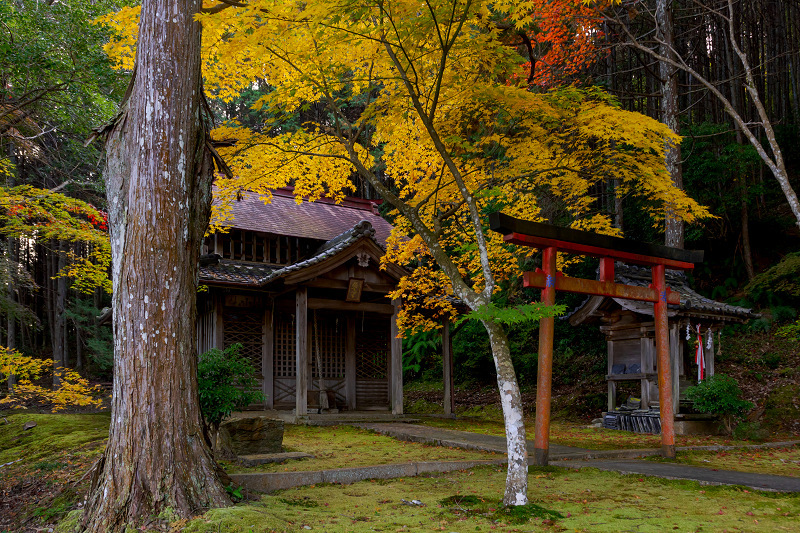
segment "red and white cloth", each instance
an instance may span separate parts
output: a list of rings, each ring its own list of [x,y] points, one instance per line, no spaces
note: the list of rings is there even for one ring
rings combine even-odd
[[[702,328],[698,323],[697,328],[697,345],[695,362],[698,367],[698,383],[702,381],[705,377],[705,362],[703,340],[700,329]]]

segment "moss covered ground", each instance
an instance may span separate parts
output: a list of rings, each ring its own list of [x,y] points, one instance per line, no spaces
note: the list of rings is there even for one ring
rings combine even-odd
[[[251,468],[245,468],[232,464],[225,464],[226,469],[229,473],[262,471],[266,472],[303,471],[424,461],[440,461],[500,459],[502,455],[491,453],[454,449],[400,441],[368,431],[346,426],[327,427],[287,425],[285,429],[283,444],[285,450],[303,452],[313,455],[313,459],[294,460],[279,464],[269,464]]]
[[[324,485],[286,490],[226,509],[214,510],[182,526],[184,531],[200,533],[225,532],[257,533],[312,530],[325,531],[445,531],[449,532],[500,531],[656,532],[789,531],[800,531],[800,496],[746,491],[739,488],[705,487],[693,482],[629,476],[589,469],[575,471],[551,467],[544,469],[531,468],[529,494],[532,505],[511,514],[502,509],[499,499],[504,487],[505,469],[482,466],[472,470],[414,478],[361,482],[346,486]],[[417,499],[422,505],[412,504]]]
[[[349,485],[321,485],[291,489],[268,495],[258,495],[231,508],[210,511],[193,520],[172,523],[172,531],[213,532],[326,531],[592,531],[800,531],[800,495],[765,493],[732,487],[704,487],[694,482],[623,475],[591,469],[530,468],[530,506],[508,514],[500,504],[505,478],[505,468],[483,467],[471,470],[402,479],[367,481]],[[87,472],[105,444],[109,415],[40,415],[15,413],[0,421],[0,501],[0,533],[42,531],[60,522],[58,531],[65,532],[75,523],[80,512],[79,503],[88,487]],[[287,426],[286,447],[316,454],[320,467],[329,468],[419,460],[488,458],[492,455],[400,442],[354,428]],[[681,454],[681,460],[707,467],[705,460],[717,461],[715,468],[745,462],[756,472],[774,472],[785,461],[799,461],[797,448],[789,450],[760,451],[744,462],[732,454]],[[310,469],[315,463],[303,461],[277,469]],[[494,431],[495,426],[486,421],[463,429]],[[38,424],[27,432],[21,426],[29,420]]]
[[[0,500],[0,532],[11,531],[37,531],[42,526],[59,519],[75,507],[88,488],[89,478],[85,475],[99,456],[107,439],[110,419],[109,414],[38,414],[22,412],[0,416]],[[27,422],[35,422],[36,426],[28,430],[22,429]]]
[[[800,477],[800,447],[796,446],[789,448],[761,449],[754,450],[744,449],[714,452],[706,451],[694,451],[680,452],[675,460],[668,460],[658,457],[651,457],[647,460],[666,462],[672,462],[713,469],[778,475],[785,476]]]

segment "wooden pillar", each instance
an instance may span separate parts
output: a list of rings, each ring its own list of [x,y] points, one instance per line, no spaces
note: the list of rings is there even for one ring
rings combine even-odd
[[[674,323],[669,329],[670,349],[670,358],[672,369],[672,395],[673,413],[679,413],[680,386],[681,364],[682,354],[681,349],[679,325]]]
[[[453,366],[451,333],[449,320],[443,320],[442,337],[443,374],[444,394],[443,402],[444,410],[444,414],[450,416],[455,413],[454,388],[453,385]]]
[[[616,382],[608,378],[607,383],[608,394],[607,403],[607,411],[613,411],[616,406]],[[610,340],[607,340],[607,375],[611,377],[614,361],[614,342]]]
[[[356,326],[355,313],[351,312],[346,315],[346,334],[345,357],[345,393],[348,411],[352,411],[357,408],[356,401]]]
[[[220,237],[218,233],[214,233],[212,237],[213,239],[213,253],[217,254],[221,256],[223,255],[222,245]]]
[[[652,276],[653,286],[658,293],[658,301],[654,303],[655,335],[658,372],[659,403],[662,432],[662,456],[670,458],[675,458],[674,410],[672,398],[672,366],[670,358],[667,310],[667,290],[665,278],[665,265],[653,265],[652,270]]]
[[[402,357],[402,341],[398,336],[397,317],[401,307],[401,299],[394,299],[392,303],[394,307],[394,312],[390,320],[390,394],[392,413],[395,415],[403,415]]]
[[[274,355],[273,310],[270,308],[266,308],[264,314],[264,318],[262,342],[262,374],[263,378],[262,385],[262,392],[265,397],[265,407],[271,410],[274,406],[274,373],[273,369]]]
[[[644,376],[641,381],[641,409],[650,409],[650,380],[648,376],[654,372],[653,343],[653,339],[649,337],[649,331],[647,327],[640,327],[640,334],[641,372]]]
[[[705,348],[705,352],[704,352],[706,364],[705,371],[706,379],[714,375],[715,353],[715,345],[713,341],[713,329],[712,331],[712,342],[710,348]]]
[[[223,309],[224,297],[222,294],[216,293],[213,300],[214,310],[214,322],[213,326],[214,330],[213,335],[213,346],[221,350],[224,349]]]
[[[536,413],[534,450],[534,464],[544,466],[548,464],[552,373],[553,341],[554,335],[554,317],[540,318],[539,331]],[[550,306],[555,304],[555,286],[557,250],[554,246],[543,249],[542,267],[546,277],[546,283],[541,296],[542,303]]]
[[[308,296],[306,287],[298,287],[296,294],[296,410],[296,416],[303,416],[307,415],[308,371],[308,331],[307,310]]]

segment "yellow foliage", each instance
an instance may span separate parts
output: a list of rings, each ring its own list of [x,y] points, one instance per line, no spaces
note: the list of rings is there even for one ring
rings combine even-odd
[[[664,167],[664,143],[681,141],[667,127],[648,117],[620,109],[615,100],[600,90],[569,87],[538,94],[513,81],[522,79],[522,58],[500,41],[496,21],[505,20],[524,28],[535,3],[510,0],[468,2],[437,0],[422,3],[410,0],[286,2],[282,0],[250,0],[244,5],[196,16],[203,26],[203,67],[205,86],[212,96],[229,102],[247,89],[270,88],[252,107],[274,118],[259,133],[232,122],[213,131],[215,139],[235,141],[221,151],[236,178],[219,180],[211,230],[221,231],[231,215],[231,202],[241,190],[253,190],[269,202],[271,189],[292,183],[299,198],[342,197],[356,172],[366,179],[392,184],[389,190],[404,206],[393,214],[396,228],[389,240],[385,259],[414,269],[393,295],[405,299],[402,328],[435,327],[438,320],[455,312],[450,295],[469,291],[486,301],[499,282],[519,276],[520,251],[486,228],[485,216],[496,209],[527,220],[566,219],[574,228],[612,235],[620,234],[592,194],[602,182],[616,182],[619,193],[646,198],[654,222],[662,223],[666,209],[690,223],[708,217],[708,210],[674,187]],[[122,63],[134,46],[133,9],[105,18],[104,23],[120,25],[119,38],[108,48]],[[313,104],[324,108],[325,118],[314,124],[290,124],[283,119]]]
[[[60,384],[57,388],[49,389],[32,383],[53,370],[53,361],[27,357],[12,349],[0,345],[0,375],[15,375],[18,381],[12,392],[0,400],[0,404],[22,404],[32,400],[51,403],[53,412],[72,406],[92,406],[99,409],[103,401],[97,397],[101,391],[99,387],[89,385],[88,381],[73,370],[59,367],[54,370],[60,375]]]
[[[56,277],[68,277],[74,281],[71,288],[90,295],[98,286],[111,293],[111,282],[108,278],[108,271],[111,264],[110,244],[108,239],[106,213],[81,200],[47,190],[24,185],[12,188],[0,187],[0,235],[45,244],[58,240],[87,243],[87,253],[83,255],[67,252],[70,261],[65,268],[58,272]]]

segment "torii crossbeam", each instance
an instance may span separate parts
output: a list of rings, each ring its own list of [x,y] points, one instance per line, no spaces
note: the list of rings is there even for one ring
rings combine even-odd
[[[521,220],[496,212],[489,216],[491,230],[503,233],[505,242],[538,248],[543,251],[542,270],[523,273],[524,286],[542,289],[541,301],[547,305],[554,305],[556,290],[585,294],[654,302],[654,312],[660,413],[662,432],[662,456],[675,458],[674,410],[672,399],[672,374],[669,356],[669,342],[667,316],[667,304],[680,304],[679,294],[670,291],[665,282],[665,269],[689,270],[703,260],[703,251],[685,250],[640,242]],[[537,382],[536,417],[534,449],[534,463],[539,466],[548,464],[552,371],[554,318],[540,319]],[[557,271],[556,257],[558,251],[600,258],[599,280],[593,280],[568,277]],[[653,275],[650,288],[614,283],[614,262],[618,261],[650,267]]]

